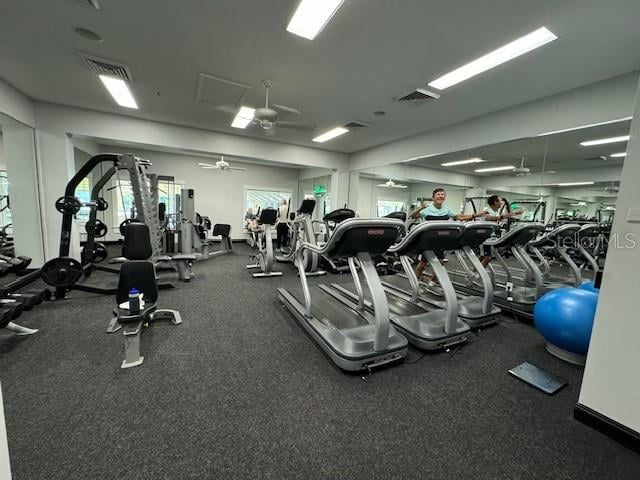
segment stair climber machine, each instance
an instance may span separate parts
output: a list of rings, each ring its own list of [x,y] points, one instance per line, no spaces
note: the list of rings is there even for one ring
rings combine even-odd
[[[307,249],[332,260],[340,258],[346,259],[356,284],[360,285],[355,263],[359,263],[370,294],[371,311],[351,308],[328,293],[329,286],[309,287],[301,260],[297,264],[302,290],[290,291],[283,288],[278,289],[279,298],[301,325],[339,368],[349,371],[360,371],[402,360],[407,354],[408,348],[407,339],[390,324],[387,299],[371,257],[386,251],[404,232],[404,225],[400,221],[392,219],[356,219],[352,218],[339,223],[323,247],[302,243],[296,254],[300,260]]]
[[[289,230],[289,247],[282,247],[282,255],[277,255],[275,259],[279,262],[295,264],[298,249],[303,242],[312,245],[317,246],[316,234],[313,229],[312,215],[317,201],[310,199],[305,199],[300,206],[295,215],[293,220],[288,224]],[[326,272],[320,269],[319,265],[320,257],[318,253],[308,250],[306,250],[301,259],[306,276],[324,275]]]
[[[527,320],[532,320],[533,308],[537,300],[544,292],[544,285],[542,273],[538,266],[526,251],[526,245],[544,231],[544,225],[535,223],[521,225],[510,230],[501,237],[488,239],[483,244],[491,249],[492,255],[501,266],[502,271],[499,272],[489,263],[489,275],[493,282],[494,294],[494,301],[501,309],[510,311],[521,315]],[[482,295],[483,293],[470,277],[468,271],[450,269],[449,273],[457,291],[470,295]],[[508,251],[513,255],[525,273],[525,278],[531,278],[530,282],[516,282],[512,269],[503,256]],[[498,279],[501,274],[505,280]]]
[[[277,223],[278,209],[266,208],[261,210],[260,214],[257,221],[258,226],[257,239],[257,244],[258,252],[251,257],[256,262],[245,267],[248,269],[253,269],[257,268],[261,271],[252,274],[253,278],[261,278],[277,276],[281,276],[282,272],[272,270],[275,259],[273,250],[272,227]]]
[[[466,272],[469,286],[474,286],[480,289],[482,295],[466,295],[461,293],[457,293],[459,318],[472,328],[480,328],[494,324],[498,321],[501,311],[493,302],[494,292],[491,278],[476,255],[474,250],[494,234],[499,228],[495,222],[476,221],[464,223],[464,227],[453,250],[459,264]],[[442,288],[430,287],[416,279],[414,274],[405,266],[406,260],[403,260],[403,268],[406,273],[385,277],[383,284],[388,292],[403,296],[407,300],[422,305],[448,309]]]
[[[458,240],[464,230],[464,226],[461,222],[443,221],[428,221],[417,225],[397,244],[389,248],[387,252],[396,254],[400,257],[405,276],[399,281],[382,283],[389,306],[391,323],[406,337],[412,345],[425,350],[448,350],[452,347],[466,342],[471,329],[459,316],[458,300],[445,268],[437,257],[435,252],[439,250],[449,251],[458,248]],[[444,296],[444,308],[419,300],[419,283],[411,265],[410,256],[422,254],[431,267],[442,289]],[[358,277],[354,274],[354,284],[342,285],[332,284],[331,288],[336,298],[357,311],[373,311],[373,306],[370,295],[362,289]],[[389,275],[385,280],[394,277]]]

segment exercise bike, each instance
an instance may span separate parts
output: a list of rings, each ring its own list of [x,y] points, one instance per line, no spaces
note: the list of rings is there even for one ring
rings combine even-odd
[[[266,208],[261,210],[260,214],[257,221],[259,226],[257,242],[258,252],[251,257],[255,262],[246,266],[247,269],[252,269],[259,268],[261,272],[256,272],[251,275],[255,278],[269,277],[276,276],[281,276],[282,272],[272,271],[273,266],[275,259],[273,250],[272,231],[272,227],[277,222],[278,210],[271,208]]]

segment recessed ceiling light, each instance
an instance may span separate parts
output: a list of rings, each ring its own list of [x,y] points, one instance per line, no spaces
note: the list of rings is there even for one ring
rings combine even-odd
[[[606,144],[613,143],[623,142],[628,141],[630,137],[628,134],[624,136],[612,137],[608,138],[600,139],[593,140],[580,142],[580,145],[585,146],[593,146]]]
[[[106,75],[98,75],[101,81],[119,106],[134,109],[138,109],[138,106],[129,88],[128,84],[124,80]]]
[[[455,161],[443,163],[440,165],[445,167],[449,166],[453,166],[469,164],[480,163],[484,162],[485,161],[479,158],[470,158],[470,159]]]
[[[233,121],[231,125],[232,127],[237,128],[244,129],[250,124],[254,117],[255,112],[254,108],[247,107],[245,106],[241,106]]]
[[[98,34],[97,33],[85,28],[79,27],[78,27],[74,29],[74,30],[76,34],[85,39],[99,43],[103,41],[102,37]]]
[[[516,167],[512,166],[502,166],[500,167],[493,167],[478,169],[474,171],[480,173],[488,172],[501,171],[512,170]]]
[[[440,90],[443,90],[515,58],[557,39],[557,36],[550,31],[546,27],[542,27],[491,52],[465,65],[454,70],[431,82],[427,85]]]
[[[376,111],[372,113],[374,114],[372,115],[377,116],[383,116],[387,113],[384,111]]]
[[[596,182],[590,181],[586,181],[588,182],[572,182],[558,183],[554,185],[561,186],[573,186],[588,185],[592,185]]]
[[[572,131],[598,126],[604,125],[626,121],[630,120],[634,117],[628,116],[630,117],[626,117],[613,120],[584,125],[579,126],[565,129],[541,133],[536,136],[545,136],[550,135]]]
[[[337,127],[324,133],[312,139],[315,142],[322,143],[349,132],[349,130],[345,128],[341,127]]]
[[[619,152],[621,153],[617,153],[609,155],[609,157],[615,158],[619,158],[626,157],[627,153],[625,152]]]
[[[312,40],[319,34],[342,4],[344,0],[301,0],[295,12],[288,25],[286,30],[292,33],[307,39]]]

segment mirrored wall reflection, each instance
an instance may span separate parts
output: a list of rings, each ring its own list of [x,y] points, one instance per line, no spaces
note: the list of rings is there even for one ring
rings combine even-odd
[[[403,212],[410,218],[417,209],[430,203],[435,189],[445,189],[445,205],[458,214],[464,210],[464,201],[468,191],[472,190],[472,183],[466,174],[452,176],[442,175],[420,166],[403,163],[379,168],[365,169],[352,173],[350,180],[350,200],[352,195],[356,195],[357,202],[357,213],[362,217],[382,217]]]
[[[31,258],[30,266],[37,267],[42,265],[44,258],[44,250],[38,188],[38,178],[36,169],[35,140],[33,129],[7,116],[0,113],[0,254],[12,257],[23,256]]]
[[[297,199],[294,199],[296,203],[290,206],[290,212],[295,212],[299,207],[302,201],[306,199],[312,199],[316,201],[315,209],[312,216],[312,220],[321,220],[325,214],[339,207],[332,204],[332,193],[331,189],[332,173],[330,169],[310,168],[300,170],[300,177],[298,183]]]

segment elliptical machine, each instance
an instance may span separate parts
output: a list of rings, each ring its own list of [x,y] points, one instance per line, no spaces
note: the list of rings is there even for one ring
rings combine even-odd
[[[256,254],[251,257],[256,262],[245,267],[249,269],[259,268],[262,271],[251,274],[254,278],[258,278],[276,276],[281,276],[283,272],[272,271],[275,256],[274,258],[272,235],[272,227],[277,223],[278,210],[271,208],[266,208],[261,210],[258,220],[258,225],[262,227],[258,232],[257,246],[259,250]]]
[[[276,256],[276,261],[284,263],[295,263],[297,261],[297,251],[303,242],[313,246],[317,246],[316,236],[313,229],[312,216],[316,203],[314,199],[305,199],[297,211],[292,223],[288,225],[290,230],[290,243],[288,249],[283,251],[283,255]],[[315,251],[309,250],[304,250],[300,260],[306,276],[324,275],[326,272],[319,269],[320,256]]]

